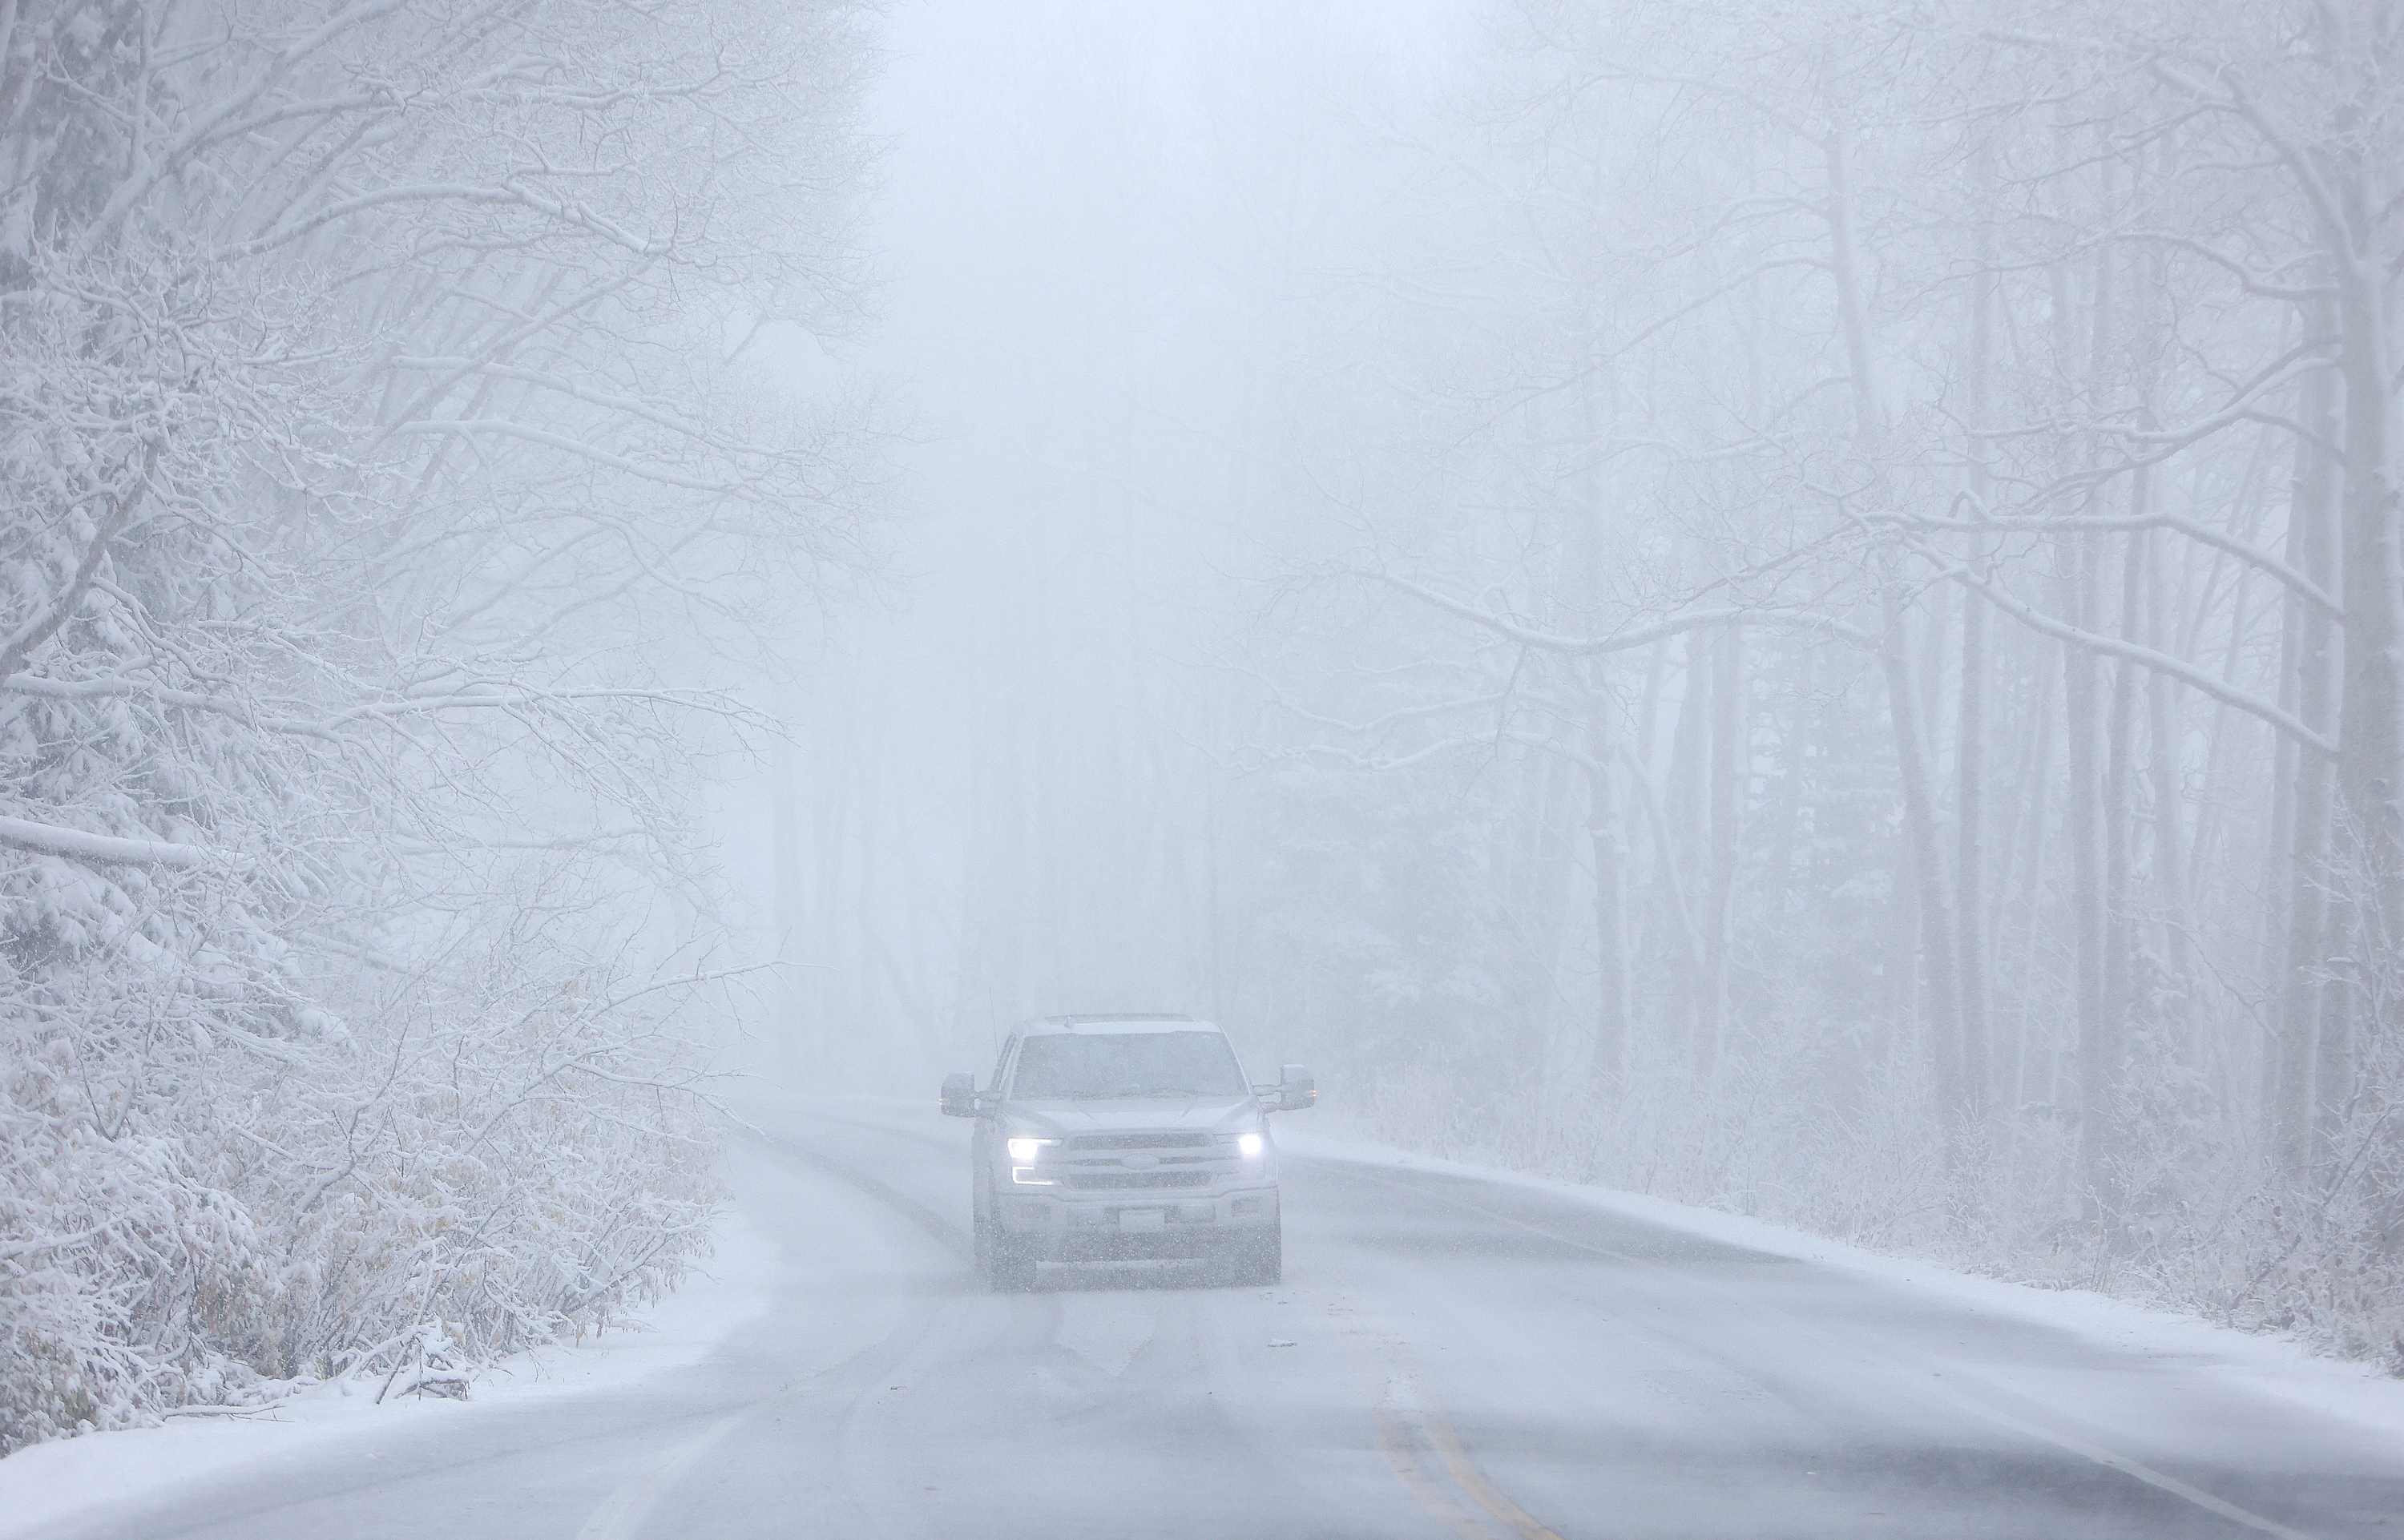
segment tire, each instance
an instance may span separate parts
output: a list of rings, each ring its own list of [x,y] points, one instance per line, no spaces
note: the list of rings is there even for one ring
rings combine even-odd
[[[1281,1282],[1281,1225],[1270,1229],[1257,1239],[1248,1239],[1232,1255],[1228,1271],[1231,1283],[1241,1286],[1271,1286]]]
[[[979,1270],[991,1293],[1029,1293],[1037,1284],[1038,1271],[1032,1259],[1004,1232],[989,1223],[976,1227],[975,1249]]]

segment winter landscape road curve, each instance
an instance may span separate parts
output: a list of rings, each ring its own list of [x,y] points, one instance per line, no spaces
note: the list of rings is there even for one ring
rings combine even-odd
[[[1323,1153],[1286,1158],[1288,1281],[1276,1289],[1189,1287],[1121,1275],[1021,1296],[983,1293],[967,1263],[965,1129],[914,1103],[776,1101],[753,1108],[756,1129],[732,1143],[728,1173],[745,1212],[780,1246],[776,1304],[704,1362],[604,1393],[397,1429],[394,1436],[203,1482],[49,1529],[52,1540],[678,1540],[820,1535],[901,1540],[1328,1540],[2010,1536],[2033,1539],[2388,1535],[2404,1528],[2404,1450],[2356,1425],[2241,1390],[2168,1354],[2116,1351],[2061,1329],[1854,1271],[1731,1244],[1535,1186]]]

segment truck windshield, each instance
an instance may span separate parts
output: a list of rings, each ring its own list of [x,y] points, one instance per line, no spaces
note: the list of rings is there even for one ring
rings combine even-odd
[[[1180,1096],[1240,1096],[1248,1091],[1227,1042],[1220,1033],[1202,1031],[1047,1035],[1030,1038],[1022,1045],[1012,1095],[1020,1099],[1071,1099]]]

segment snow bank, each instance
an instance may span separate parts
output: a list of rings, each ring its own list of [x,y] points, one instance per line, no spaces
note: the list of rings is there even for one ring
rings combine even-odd
[[[2385,1436],[2404,1438],[2404,1381],[2364,1363],[2319,1357],[2300,1339],[2243,1331],[2090,1291],[2041,1288],[1965,1273],[1923,1261],[1888,1255],[1779,1225],[1661,1198],[1417,1154],[1390,1146],[1279,1130],[1279,1144],[1298,1155],[1465,1176],[1557,1196],[1610,1212],[1944,1296],[1968,1311],[2017,1318],[2066,1331],[2105,1351],[2143,1355],[2175,1355],[2222,1382],[2344,1420]]]
[[[767,1311],[778,1258],[776,1246],[738,1213],[727,1212],[714,1232],[714,1257],[631,1325],[580,1344],[564,1344],[515,1355],[477,1376],[468,1402],[412,1397],[375,1404],[381,1377],[321,1385],[250,1415],[175,1418],[157,1428],[96,1434],[33,1445],[0,1460],[0,1540],[31,1533],[91,1505],[99,1492],[119,1503],[193,1478],[347,1443],[366,1443],[411,1421],[432,1418],[507,1416],[558,1397],[611,1389],[700,1361],[737,1327]]]

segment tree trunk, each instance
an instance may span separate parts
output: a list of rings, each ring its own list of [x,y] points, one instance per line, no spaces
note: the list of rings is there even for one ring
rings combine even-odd
[[[1964,591],[1957,770],[1956,915],[1960,957],[1960,1033],[1961,1089],[1965,1122],[1982,1142],[1987,1137],[1991,1102],[1990,1036],[1986,961],[1988,939],[1984,892],[1985,823],[1983,762],[1985,751],[1985,601]]]
[[[780,966],[772,993],[776,1004],[771,1061],[787,1085],[801,1085],[804,1064],[800,1047],[802,1008],[799,960],[803,899],[800,842],[800,771],[793,739],[800,730],[795,692],[789,684],[779,690],[778,731],[771,740],[768,791],[771,803],[773,906],[768,953]]]
[[[1624,1073],[1629,1029],[1630,999],[1626,908],[1628,850],[1623,818],[1614,793],[1615,736],[1601,661],[1592,663],[1588,693],[1587,767],[1588,793],[1586,833],[1594,866],[1599,999],[1588,1071],[1598,1092],[1616,1088]]]
[[[1683,689],[1672,739],[1666,838],[1659,859],[1676,874],[1664,894],[1665,901],[1679,909],[1674,924],[1698,938],[1685,976],[1686,1057],[1695,1066],[1705,1062],[1705,1043],[1716,1043],[1720,1028],[1712,1008],[1708,917],[1694,914],[1683,896],[1709,887],[1692,880],[1701,870],[1708,845],[1702,825],[1709,813],[1704,791],[1710,708],[1710,635],[1700,629],[1686,633],[1684,648]]]
[[[1963,1172],[1964,1104],[1962,1073],[1956,941],[1920,705],[1908,641],[1907,593],[1900,580],[1899,558],[1889,552],[1881,586],[1882,633],[1880,647],[1914,871],[1922,978],[1925,985],[1925,1013],[1934,1057],[1938,1116],[1946,1133],[1948,1171],[1957,1184]],[[1854,229],[1848,133],[1838,127],[1822,141],[1829,189],[1827,207],[1831,268],[1851,376],[1857,447],[1870,468],[1872,506],[1884,508],[1894,500],[1885,463],[1885,418],[1868,327],[1867,304]]]
[[[1939,1116],[1946,1134],[1948,1172],[1959,1181],[1966,1150],[1965,1101],[1957,1004],[1956,947],[1942,849],[1908,640],[1904,590],[1899,581],[1891,579],[1884,588],[1885,632],[1880,647],[1904,794],[1907,835],[1912,857],[1928,1035],[1932,1046]]]
[[[2085,1218],[2099,1220],[2106,1176],[2107,1123],[2111,1115],[2107,1092],[2111,1048],[2107,1041],[2104,967],[2104,873],[2101,847],[2096,659],[2082,646],[2065,643],[2063,651],[2068,780],[2063,819],[2072,854],[2071,919],[2076,955],[2076,1013],[2077,1030],[2079,1168]],[[2092,624],[2092,534],[2079,533],[2066,539],[2065,608],[2071,624],[2083,630]]]
[[[2075,893],[2072,906],[2077,959],[2078,1180],[2084,1220],[2107,1231],[2117,1211],[2117,1082],[2120,1050],[2118,1023],[2112,1014],[2112,912],[2105,846],[2116,836],[2104,819],[2105,762],[2098,661],[2092,652],[2075,645],[2065,649],[2065,686],[2071,772],[2067,828],[2073,844]],[[2103,540],[2092,531],[2070,536],[2067,603],[2070,623],[2083,631],[2100,631],[2104,615],[2099,595]],[[2108,248],[2099,250],[2093,267],[2095,289],[2090,313],[2086,411],[2093,412],[2108,373],[2113,332],[2113,260]],[[2053,273],[2059,356],[2065,370],[2070,360],[2071,289],[2067,269],[2058,266]],[[2108,182],[2112,167],[2107,159],[2101,169]],[[2084,511],[2097,511],[2090,493]]]
[[[2104,1109],[2104,1127],[2117,1150],[2120,1099],[2138,984],[2139,959],[2132,900],[2132,847],[2135,831],[2132,798],[2137,665],[2122,659],[2112,667],[2105,722],[2102,823],[2104,834],[2103,953],[2104,1036],[2091,1067],[2099,1077],[2090,1085],[2101,1096],[2089,1105]],[[2117,633],[2124,640],[2136,640],[2140,634],[2139,611],[2145,577],[2141,532],[2123,536]],[[2131,483],[2131,513],[2142,513],[2146,483],[2141,469]]]
[[[2346,630],[2341,666],[2336,836],[2345,895],[2330,926],[2336,948],[2354,959],[2346,968],[2354,987],[2327,990],[2316,1057],[2318,1117],[2325,1128],[2333,1124],[2352,1092],[2359,1038],[2391,1036],[2396,1023],[2372,969],[2393,953],[2398,917],[2404,915],[2404,833],[2399,833],[2396,781],[2399,766],[2399,709],[2404,709],[2404,571],[2399,571],[2391,380],[2395,377],[2381,275],[2362,271],[2350,257],[2339,286],[2339,354],[2344,385],[2343,489],[2341,505],[2341,587]]]
[[[1741,677],[1741,628],[1732,625],[1719,628],[1713,641],[1710,794],[1711,884],[1705,922],[1707,1009],[1698,1033],[1696,1069],[1697,1080],[1708,1084],[1714,1072],[1728,1016],[1731,917],[1736,875],[1740,811],[1745,756]]]
[[[1963,600],[1956,764],[1956,916],[1960,948],[1961,1051],[1964,1114],[1982,1143],[1992,1147],[1990,1015],[1987,959],[1990,939],[1984,885],[1986,825],[1984,786],[1987,705],[1986,601],[1964,591]],[[1970,417],[1975,427],[1989,425],[1996,284],[1992,269],[1992,237],[1981,234],[1980,265],[1970,318],[1968,356]],[[1989,488],[1984,458],[1974,453],[1969,468],[1968,489],[1983,504]],[[1974,536],[1970,561],[1979,565],[1983,539]],[[1984,182],[1990,171],[1983,151],[1978,157],[1978,174]]]
[[[2151,869],[2160,915],[2159,956],[2171,987],[2167,995],[2177,1012],[2184,1051],[2194,1057],[2187,950],[2191,927],[2187,904],[2183,726],[2176,681],[2155,670],[2146,679],[2149,793],[2152,801]],[[2146,589],[2146,644],[2164,651],[2178,646],[2170,633],[2171,595],[2165,564],[2156,559],[2159,537],[2151,531],[2136,535],[2151,577]]]
[[[2278,1169],[2299,1177],[2312,1165],[2316,1046],[2329,977],[2327,861],[2333,767],[2324,755],[2281,743],[2293,768],[2289,833],[2285,856],[2285,937],[2270,1083],[2269,1143]],[[2334,509],[2338,469],[2326,449],[2309,441],[2299,442],[2287,531],[2287,560],[2327,593],[2336,591]],[[2293,682],[2296,714],[2306,725],[2326,733],[2330,730],[2339,636],[2329,617],[2317,607],[2299,605],[2287,632],[2294,638]],[[2300,409],[2305,421],[2327,442],[2336,442],[2336,379],[2326,370],[2307,377]]]

